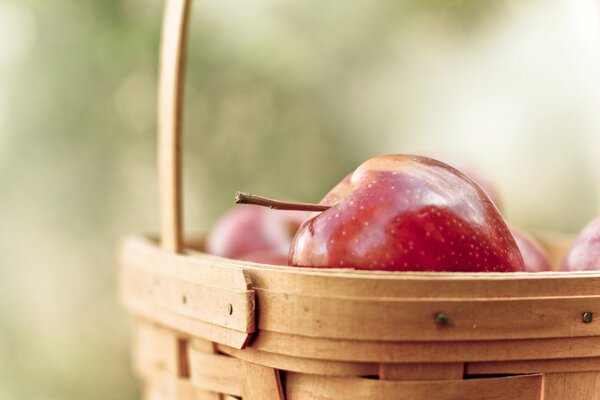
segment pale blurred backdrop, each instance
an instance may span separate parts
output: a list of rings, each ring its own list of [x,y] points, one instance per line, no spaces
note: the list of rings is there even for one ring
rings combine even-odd
[[[204,232],[231,204],[237,189],[300,201],[315,201],[362,160],[384,153],[422,153],[469,162],[496,182],[503,196],[505,218],[525,228],[573,232],[598,213],[600,126],[600,11],[596,0],[419,0],[358,2],[307,0],[203,0],[194,4],[186,89],[185,142],[185,220],[187,232]],[[128,357],[130,319],[118,303],[115,284],[115,252],[120,238],[129,233],[158,231],[155,152],[155,117],[157,58],[162,0],[0,0],[0,399],[112,399],[135,399],[139,395]]]

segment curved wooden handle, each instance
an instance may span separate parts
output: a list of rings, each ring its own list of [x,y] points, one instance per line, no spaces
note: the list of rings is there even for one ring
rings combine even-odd
[[[182,248],[183,227],[182,222],[182,194],[181,151],[183,94],[187,30],[191,0],[166,0],[162,30],[158,104],[158,127],[159,131],[158,154],[159,182],[159,197],[161,217],[161,244],[164,249],[175,252],[180,252]]]

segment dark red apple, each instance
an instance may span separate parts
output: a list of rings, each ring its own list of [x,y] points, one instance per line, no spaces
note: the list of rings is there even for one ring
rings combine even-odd
[[[209,253],[229,258],[275,264],[287,265],[287,258],[291,241],[301,223],[309,217],[311,213],[294,211],[290,212],[271,210],[267,208],[242,205],[230,210],[216,223],[208,237],[206,249]]]
[[[425,157],[402,155],[388,155],[370,159],[361,165],[327,194],[321,203],[332,207],[306,221],[296,233],[290,251],[289,265],[317,267],[344,267],[371,270],[497,272],[522,271],[524,267],[520,252],[502,216],[483,190],[463,173],[443,163]]]
[[[512,234],[517,244],[523,258],[526,272],[537,272],[552,271],[552,266],[549,257],[544,249],[538,241],[528,234],[518,229],[514,227],[510,227]]]
[[[585,226],[583,230],[579,234],[576,239],[569,252],[561,264],[561,271],[573,271],[596,270],[600,270],[600,217],[597,217]]]

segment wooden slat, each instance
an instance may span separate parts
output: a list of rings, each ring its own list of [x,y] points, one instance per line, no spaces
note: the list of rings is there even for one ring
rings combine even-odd
[[[128,237],[121,244],[119,252],[119,262],[121,266],[144,268],[154,272],[161,276],[169,277],[188,282],[239,290],[252,290],[252,284],[249,276],[241,266],[229,263],[220,264],[210,257],[200,263],[194,256],[172,254],[159,248],[156,241],[143,237]]]
[[[248,347],[242,350],[235,349],[224,345],[218,345],[217,349],[221,352],[242,360],[286,371],[310,373],[322,375],[347,376],[353,376],[376,375],[379,373],[379,363],[344,362],[312,359],[300,357],[287,356],[274,353],[265,352]]]
[[[406,363],[400,364],[380,363],[379,378],[383,380],[421,381],[422,380],[459,380],[463,378],[464,370],[464,363]]]
[[[600,271],[590,271],[563,273],[552,272],[528,273],[450,273],[358,271],[333,269],[320,269],[266,266],[239,261],[227,261],[227,265],[236,265],[249,271],[254,287],[291,293],[310,295],[322,295],[322,287],[329,287],[331,296],[363,296],[419,298],[494,298],[596,295],[600,286]],[[208,260],[215,256],[194,253],[197,258]]]
[[[147,382],[143,389],[142,399],[145,400],[165,400],[166,396],[166,393],[165,393],[156,385],[151,382]]]
[[[200,388],[228,395],[241,396],[246,400],[283,400],[283,393],[279,376],[276,369],[226,356],[205,352],[209,349],[204,341],[193,341],[189,349],[189,355],[191,366],[191,380],[194,385]]]
[[[258,331],[249,347],[253,349],[290,356],[326,360],[360,362],[452,362],[522,360],[570,358],[600,357],[600,337],[552,339],[518,340],[435,342],[387,342],[323,339],[281,334],[267,331]]]
[[[133,353],[134,363],[134,369],[141,375],[157,369],[165,371],[177,376],[180,371],[178,338],[174,332],[143,321],[137,321],[135,328],[135,336]]]
[[[466,373],[471,375],[484,374],[518,374],[571,372],[594,371],[600,371],[600,357],[592,357],[588,358],[564,359],[532,360],[505,361],[497,362],[490,362],[468,363],[465,369]]]
[[[510,399],[529,400],[541,400],[542,390],[542,375],[534,375],[500,378],[461,380],[429,381],[408,381],[404,382],[342,377],[323,377],[316,375],[288,373],[286,383],[286,400],[311,400],[322,399],[351,400],[359,399],[370,400],[441,400],[458,399],[481,400],[506,400]]]
[[[244,383],[243,392],[243,400],[283,400],[283,392],[278,371],[276,369],[248,362],[244,362],[244,374],[243,379]]]
[[[457,340],[516,339],[550,337],[587,336],[600,335],[600,324],[584,324],[581,320],[582,313],[587,310],[600,316],[600,296],[594,297],[551,299],[451,300],[423,300],[403,299],[399,300],[327,299],[258,290],[257,294],[261,313],[259,329],[292,334],[330,338],[373,340]],[[123,297],[126,303],[144,303],[217,325],[245,332],[251,331],[254,320],[254,292],[237,292],[221,288],[178,281],[167,278],[155,279],[156,275],[136,268],[124,268],[122,278]],[[448,326],[438,326],[433,319],[439,311],[450,315],[451,321]],[[233,314],[228,313],[228,304],[233,306]],[[356,321],[361,321],[361,329],[356,329]]]
[[[207,340],[201,339],[190,339],[188,346],[188,352],[187,357],[191,369],[191,361],[190,363],[192,349],[205,353],[213,354],[217,354],[217,350],[215,344]],[[223,400],[224,396],[220,393],[206,391],[207,395],[203,396],[208,400]]]
[[[159,132],[158,151],[160,208],[161,214],[161,241],[164,249],[180,253],[183,233],[182,220],[181,149],[184,69],[185,63],[187,30],[191,0],[167,0],[165,5],[161,43],[158,107],[158,128]]]
[[[578,283],[600,282],[600,273],[579,275],[575,274],[568,279],[556,279],[557,274],[528,274],[546,278],[525,278],[521,275],[504,274],[503,279],[471,274],[441,274],[441,278],[426,274],[366,274],[333,272],[328,274],[298,268],[274,269],[267,267],[254,268],[251,263],[238,263],[210,256],[185,257],[165,254],[149,241],[135,240],[125,246],[125,257],[134,258],[127,265],[143,259],[160,259],[155,270],[177,271],[177,278],[194,283],[195,274],[203,273],[226,285],[220,276],[234,273],[237,265],[245,265],[257,291],[261,316],[259,327],[264,330],[308,336],[368,340],[477,340],[585,336],[600,335],[600,325],[581,323],[581,313],[585,311],[600,312],[600,289],[592,296],[584,296],[573,290],[574,280]],[[468,298],[463,294],[456,298],[412,298],[405,292],[386,293],[393,285],[404,289],[408,282],[417,285],[424,280],[430,285],[444,287],[443,292],[469,282],[487,298]],[[555,293],[549,298],[532,297],[532,293],[538,293],[547,286],[555,288],[557,281],[570,287],[576,295],[560,296]],[[440,327],[434,323],[434,315],[440,311],[449,314],[452,319],[448,326]],[[354,297],[350,282],[363,290]],[[522,293],[522,288],[532,289],[532,282],[537,282],[538,289]],[[430,287],[427,291],[439,297],[439,292]],[[510,294],[521,293],[523,297],[505,297]],[[361,329],[356,329],[356,320],[361,321]],[[269,282],[268,288],[260,286]],[[220,315],[221,307],[214,313]],[[466,292],[478,291],[472,288]],[[388,294],[396,297],[382,297]]]
[[[136,302],[128,301],[126,305],[134,315],[140,318],[160,324],[170,328],[176,331],[193,337],[197,337],[223,344],[240,349],[246,346],[250,338],[251,334],[230,329],[211,324],[195,319],[179,315],[175,313],[152,307],[143,302]]]
[[[600,372],[580,372],[578,373],[571,373],[549,374],[545,375],[544,382],[544,400],[600,400]]]
[[[189,349],[193,349],[196,351],[200,351],[206,353],[216,354],[218,352],[217,349],[217,344],[207,340],[199,338],[193,338],[191,341]]]
[[[190,382],[185,379],[175,380],[174,378],[181,374],[177,360],[176,354],[178,350],[177,342],[180,338],[171,330],[143,321],[137,321],[136,326],[136,336],[134,352],[134,359],[135,369],[141,377],[145,378],[147,382],[147,398],[182,400],[186,399],[193,400],[203,399],[210,400],[222,400],[219,393],[192,386]],[[192,339],[188,346],[194,347],[194,351],[199,351],[207,353],[215,353],[214,343],[199,339]],[[204,364],[201,369],[210,368],[210,365]],[[174,396],[174,389],[176,397],[165,397]],[[190,356],[186,353],[186,359]]]
[[[145,389],[144,398],[152,400],[221,400],[220,394],[205,390],[194,386],[190,380],[179,378],[166,371],[158,369],[153,369],[147,371],[143,378]]]
[[[134,314],[184,333],[238,348],[244,347],[255,328],[255,309],[254,292],[248,276],[242,269],[234,267],[220,267],[213,265],[206,265],[200,268],[185,261],[191,257],[172,254],[158,248],[155,242],[145,239],[130,239],[123,243],[121,250],[120,292],[124,302]]]
[[[258,329],[314,337],[365,340],[398,341],[425,340],[483,340],[591,336],[600,335],[600,323],[582,323],[582,312],[589,311],[600,316],[600,296],[592,296],[569,298],[480,299],[366,299],[349,297],[337,298],[326,296],[308,296],[263,290],[256,288],[260,317]],[[440,311],[450,316],[450,324],[443,326],[436,325],[435,317]]]
[[[243,332],[252,332],[254,328],[254,292],[247,290],[242,291],[197,283],[190,283],[182,280],[160,275],[148,268],[124,267],[121,272],[121,293],[125,303],[142,303],[206,322]]]
[[[189,378],[190,374],[189,370],[188,347],[188,339],[183,338],[181,337],[177,337],[177,376],[184,378]]]
[[[226,394],[238,396],[242,396],[244,387],[244,375],[245,367],[242,361],[226,356],[206,353],[195,349],[192,344],[189,350],[190,363],[191,369],[191,381],[194,386],[206,390]]]
[[[432,298],[496,298],[589,295],[598,295],[600,287],[600,271],[587,271],[567,273],[545,272],[535,273],[464,273],[359,271],[344,269],[323,269],[276,266],[266,266],[243,261],[227,260],[207,254],[194,252],[194,259],[219,261],[225,265],[237,266],[248,271],[255,287],[277,291],[310,295],[322,295],[322,288],[327,287],[331,296],[367,296],[375,294],[379,297]]]

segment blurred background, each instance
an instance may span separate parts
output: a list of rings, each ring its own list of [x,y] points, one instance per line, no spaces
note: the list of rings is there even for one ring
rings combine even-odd
[[[575,232],[599,211],[600,168],[596,158],[600,147],[600,12],[597,0],[433,0],[356,2],[304,0],[202,0],[193,6],[186,90],[185,139],[185,223],[187,232],[204,232],[230,205],[237,189],[300,201],[318,201],[333,185],[365,159],[384,153],[419,153],[467,163],[494,181],[502,195],[505,218],[524,228]],[[130,320],[117,301],[115,251],[125,234],[159,231],[155,158],[157,66],[162,0],[47,1],[37,0],[0,0],[0,399],[134,399],[139,396],[128,355]]]

